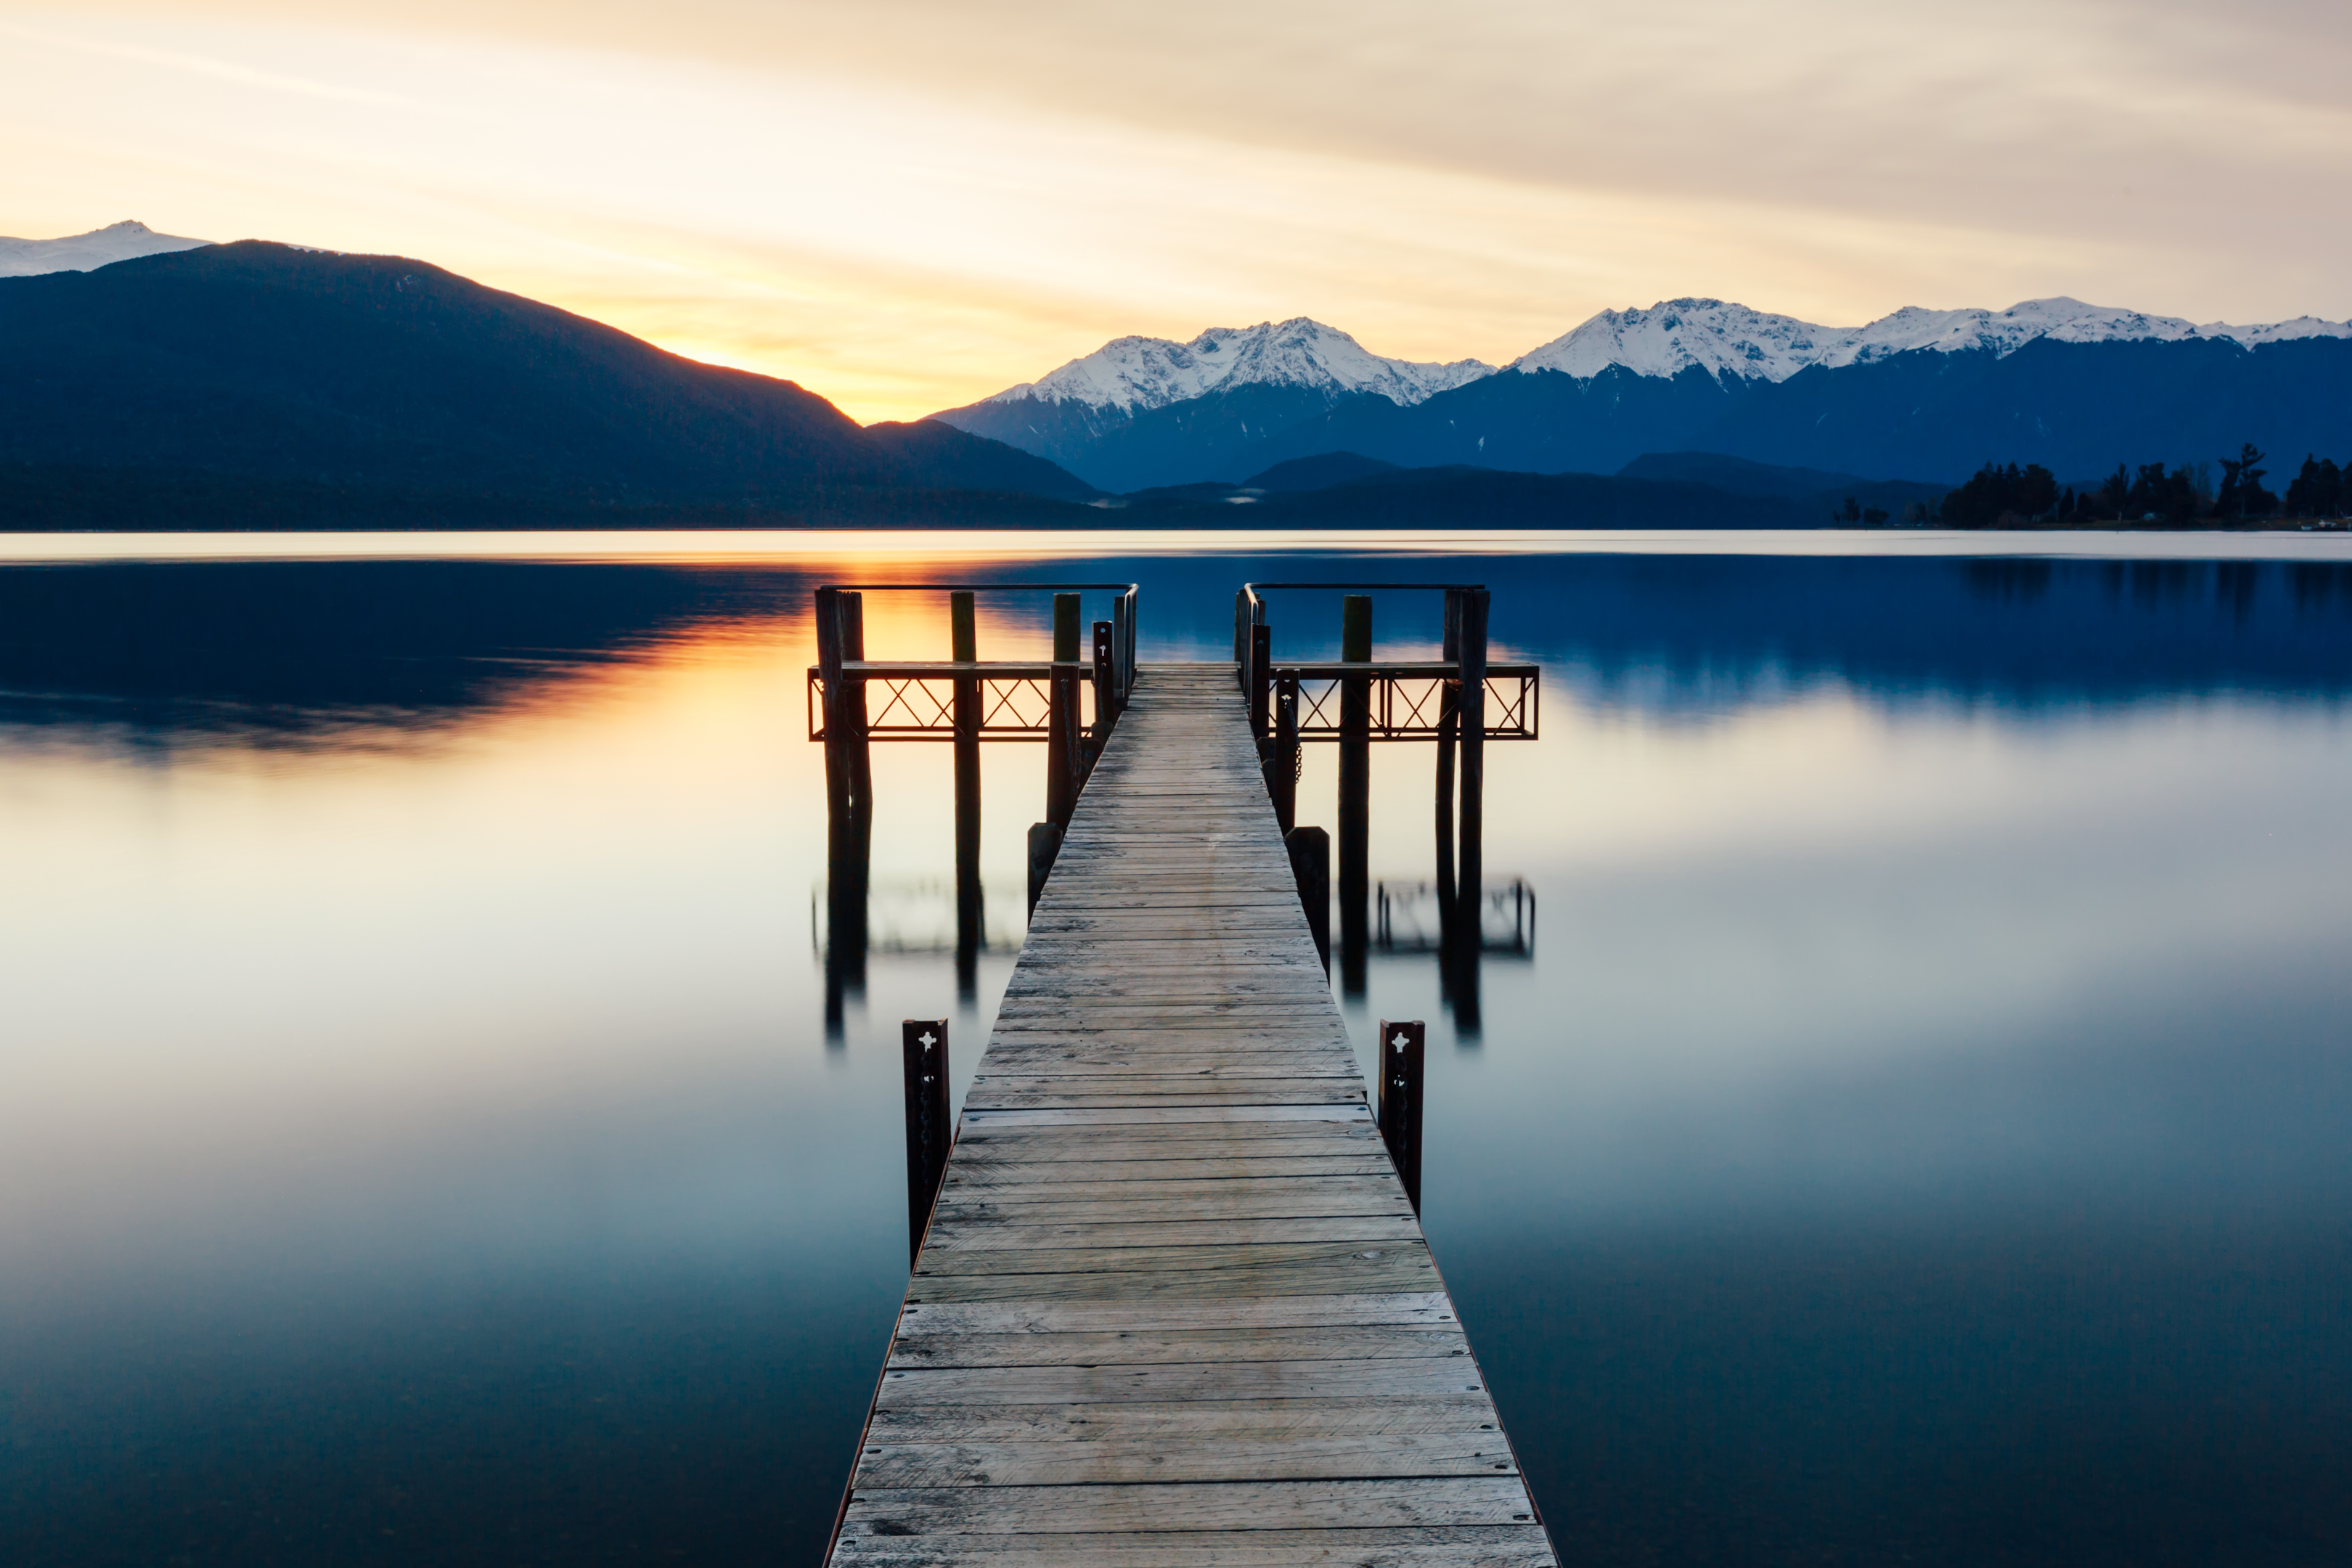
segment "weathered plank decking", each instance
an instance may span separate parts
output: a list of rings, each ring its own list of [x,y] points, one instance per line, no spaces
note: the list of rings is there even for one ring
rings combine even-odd
[[[1235,1568],[1297,1563],[1546,1568],[1555,1563],[1481,1375],[1365,1103],[1364,1087],[1304,917],[1229,665],[1150,667],[1077,805],[982,1059],[872,1412],[832,1562],[842,1565]]]

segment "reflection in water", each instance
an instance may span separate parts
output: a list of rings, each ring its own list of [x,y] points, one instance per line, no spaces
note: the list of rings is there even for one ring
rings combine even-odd
[[[906,1269],[899,1019],[947,1017],[968,1073],[1013,961],[1038,748],[986,746],[980,920],[947,907],[958,850],[945,747],[880,747],[856,897],[829,874],[822,758],[806,739],[807,586],[849,568],[489,563],[38,567],[0,572],[0,936],[10,1000],[0,1044],[0,1535],[12,1563],[813,1560],[829,1529]],[[1369,857],[1381,869],[1350,1022],[1432,1020],[1424,1220],[1553,1530],[1587,1562],[2323,1563],[2352,1555],[2342,1435],[2352,1428],[2352,965],[2347,967],[2352,572],[2326,563],[1519,555],[1443,571],[1496,584],[1496,651],[1545,663],[1544,740],[1488,755],[1487,858],[1520,878],[1489,889],[1472,1007],[1432,952],[1429,753],[1372,747]],[[997,565],[1005,574],[1142,580],[1146,658],[1217,658],[1241,579],[1439,574],[1206,556]],[[944,605],[922,601],[866,626],[877,657],[939,658]],[[1045,646],[1042,605],[983,620],[983,656],[1028,657]],[[1338,597],[1286,611],[1286,654],[1337,652]],[[1300,819],[1334,821],[1335,758],[1309,748]],[[1435,649],[1441,626],[1399,609],[1381,654]],[[801,929],[807,889],[824,889],[818,951]]]

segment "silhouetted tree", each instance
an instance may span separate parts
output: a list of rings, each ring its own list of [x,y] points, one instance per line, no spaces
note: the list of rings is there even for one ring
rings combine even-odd
[[[2104,483],[2097,496],[2100,515],[2122,521],[2127,515],[2133,487],[2127,466],[2119,462],[2117,468]]]
[[[1883,527],[1889,521],[1890,514],[1885,509],[1874,506],[1863,508],[1861,521],[1863,526],[1870,528]]]
[[[2004,468],[1989,462],[1963,486],[1947,495],[1941,508],[1947,526],[1959,528],[2017,526],[2051,517],[2055,511],[2059,491],[2052,471],[2037,464],[2020,468],[2013,461]]]
[[[2293,516],[2323,518],[2337,516],[2342,510],[2344,498],[2343,474],[2333,459],[2316,459],[2308,453],[2296,478],[2288,485],[2284,500],[2284,510]]]
[[[2260,482],[2268,471],[2258,466],[2267,458],[2252,442],[2242,444],[2239,459],[2220,459],[2225,475],[2215,500],[2215,515],[2242,521],[2268,515],[2278,505],[2278,498],[2263,488]]]
[[[2193,472],[2186,464],[2168,472],[2163,462],[2140,465],[2126,495],[2124,511],[2129,520],[2159,521],[2178,525],[2195,520],[2201,507]]]
[[[1862,509],[1856,498],[1850,496],[1844,499],[1842,508],[1833,515],[1833,520],[1850,526],[1858,525],[1862,520]]]

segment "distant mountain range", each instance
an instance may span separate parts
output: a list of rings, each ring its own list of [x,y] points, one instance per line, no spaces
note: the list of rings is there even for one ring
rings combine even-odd
[[[1034,526],[1794,527],[1822,525],[1847,500],[1893,514],[1938,495],[1986,460],[2038,462],[2079,483],[2125,462],[2210,460],[2253,439],[2284,464],[2352,447],[2352,326],[2310,319],[2248,329],[2190,322],[2051,299],[1997,312],[1904,310],[1859,329],[1831,329],[1703,299],[1602,314],[1505,366],[1388,359],[1308,319],[1203,332],[1189,342],[1124,337],[1034,382],[920,422],[864,426],[796,384],[687,360],[596,322],[402,258],[340,255],[259,242],[210,245],[126,223],[62,240],[0,240],[0,529],[980,524]]]
[[[1097,492],[1045,459],[938,423],[860,425],[796,384],[687,360],[596,322],[404,258],[328,254],[256,241],[121,260],[98,269],[0,279],[0,527],[451,526],[618,523],[1032,521],[1049,501],[1084,502]]]
[[[42,240],[0,237],[0,278],[33,276],[65,271],[86,271],[133,258],[199,248],[213,242],[156,233],[137,221],[123,221],[81,235]]]
[[[1381,358],[1339,331],[1305,319],[1205,334],[1188,344],[1132,337],[937,420],[1045,456],[1108,491],[1234,481],[1296,458],[1341,450],[1409,468],[1462,466],[1538,472],[1612,473],[1645,452],[1709,451],[1769,464],[1951,485],[1988,460],[2041,462],[2069,479],[2107,473],[2120,461],[2210,459],[2251,438],[2282,455],[2352,447],[2352,325],[2309,318],[2257,327],[2205,324],[2053,298],[2001,311],[1904,310],[1858,329],[1832,329],[1718,300],[1692,299],[1599,315],[1496,371],[1468,360],[1441,366]]]

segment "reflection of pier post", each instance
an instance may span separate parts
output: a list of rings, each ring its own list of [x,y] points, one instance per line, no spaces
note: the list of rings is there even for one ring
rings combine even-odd
[[[1486,726],[1486,688],[1489,590],[1477,588],[1463,590],[1459,659],[1461,684],[1459,757],[1459,841],[1454,945],[1455,961],[1452,997],[1458,1030],[1475,1036],[1480,1023],[1479,974],[1483,901],[1483,757]]]
[[[1370,676],[1344,676],[1341,680],[1338,818],[1341,973],[1343,994],[1353,996],[1364,994],[1367,937],[1370,700]],[[1350,595],[1342,599],[1341,662],[1370,663],[1372,650],[1372,603],[1369,595]]]
[[[978,675],[958,675],[953,683],[954,727],[953,755],[958,987],[961,999],[972,1001],[976,987],[976,957],[984,931],[983,898],[980,875],[981,780],[979,751],[982,697]],[[968,589],[950,593],[951,658],[961,665],[977,661],[975,595]]]

